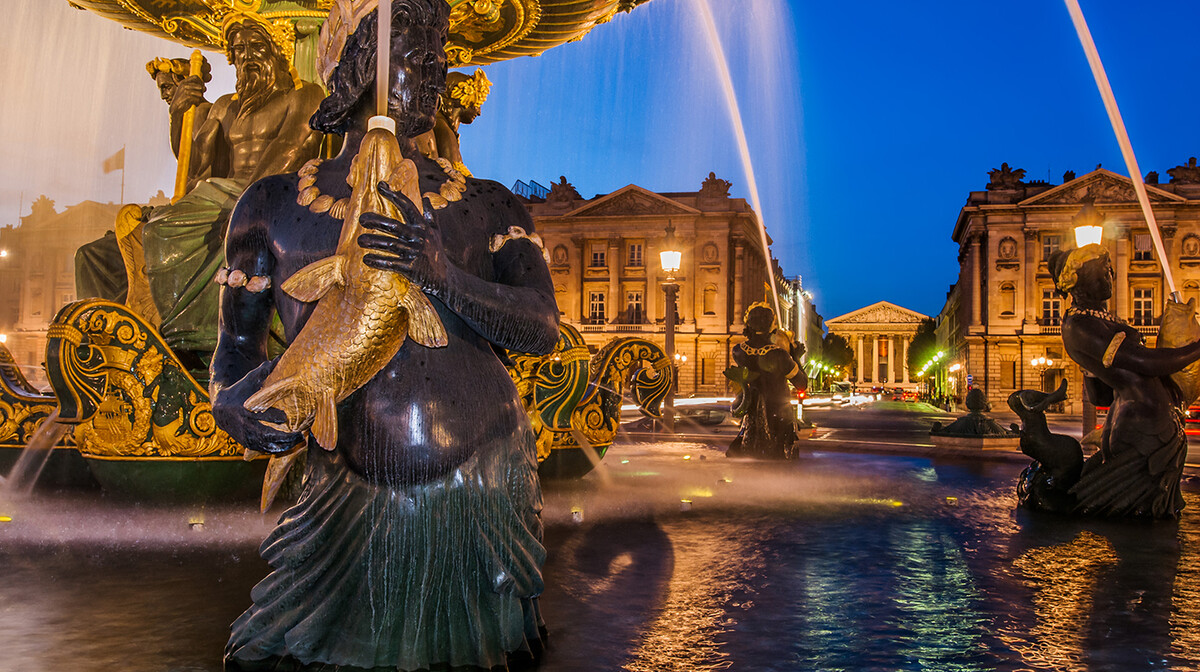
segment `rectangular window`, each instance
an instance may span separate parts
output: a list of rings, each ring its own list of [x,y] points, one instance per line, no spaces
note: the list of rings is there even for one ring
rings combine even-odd
[[[1152,288],[1134,288],[1133,293],[1133,322],[1135,326],[1148,326],[1152,324],[1154,319],[1154,292]]]
[[[626,319],[628,324],[640,324],[644,322],[643,292],[639,291],[631,291],[626,293]]]
[[[1055,295],[1055,290],[1047,288],[1042,289],[1042,303],[1041,324],[1044,326],[1058,326],[1061,322],[1061,315],[1060,311],[1061,305],[1059,297]]]
[[[715,382],[716,360],[711,358],[701,358],[701,384],[706,386],[715,384]]]
[[[1051,255],[1059,249],[1061,243],[1061,239],[1059,235],[1052,235],[1048,234],[1042,236],[1042,261],[1047,263]]]
[[[1001,387],[1004,389],[1016,389],[1016,373],[1017,361],[1002,361],[1000,364],[1000,371]]]
[[[627,266],[632,267],[643,267],[643,247],[641,243],[631,243],[628,248],[627,261]]]
[[[1151,237],[1149,233],[1139,233],[1133,235],[1133,244],[1134,249],[1133,256],[1133,261],[1153,261],[1153,253]]]
[[[604,292],[598,292],[594,291],[590,292],[589,309],[589,321],[594,324],[603,324],[606,320],[606,297]]]
[[[607,247],[605,243],[593,243],[590,247],[590,261],[589,266],[592,268],[601,268],[606,267],[607,263],[606,258],[606,251]]]

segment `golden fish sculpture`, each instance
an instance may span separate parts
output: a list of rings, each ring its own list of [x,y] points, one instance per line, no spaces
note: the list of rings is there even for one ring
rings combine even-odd
[[[363,230],[359,222],[361,214],[372,212],[400,220],[399,208],[379,194],[377,186],[382,181],[421,208],[421,196],[416,165],[402,155],[396,137],[384,128],[369,130],[346,178],[352,192],[335,254],[303,268],[284,282],[280,288],[298,300],[318,303],[306,324],[281,357],[261,389],[244,403],[245,408],[259,413],[273,407],[284,411],[288,421],[280,428],[294,433],[308,429],[318,444],[329,451],[336,447],[338,434],[336,405],[370,380],[395,356],[407,337],[426,347],[444,347],[448,337],[438,314],[420,288],[401,275],[368,267],[362,260],[366,252],[356,242]]]
[[[1164,307],[1156,347],[1167,348],[1183,347],[1200,339],[1200,326],[1196,318],[1196,302],[1193,297],[1185,303],[1169,300]],[[1196,361],[1170,376],[1180,391],[1180,405],[1184,411],[1200,396],[1200,361]]]

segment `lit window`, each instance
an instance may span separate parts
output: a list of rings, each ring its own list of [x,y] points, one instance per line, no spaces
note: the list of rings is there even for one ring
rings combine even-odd
[[[595,243],[590,246],[590,267],[595,268],[601,268],[606,267],[606,244],[602,243]]]
[[[595,324],[604,323],[606,320],[606,297],[604,292],[590,292],[589,311],[589,320]]]
[[[1042,303],[1041,324],[1045,326],[1058,326],[1061,322],[1061,307],[1060,298],[1055,294],[1055,290],[1047,288],[1042,289]]]
[[[627,266],[634,267],[643,267],[643,247],[641,243],[631,243],[628,248],[627,261]]]
[[[1133,236],[1133,245],[1134,249],[1133,256],[1133,261],[1153,261],[1153,253],[1151,237],[1149,233],[1140,233]]]
[[[1042,262],[1048,262],[1051,255],[1055,252],[1059,250],[1061,242],[1060,236],[1047,234],[1042,236]]]
[[[640,291],[631,291],[626,293],[626,319],[628,324],[640,324],[644,322],[643,293]]]
[[[1133,293],[1133,323],[1137,326],[1148,326],[1153,324],[1154,316],[1154,302],[1153,298],[1154,290],[1151,288],[1134,288]]]

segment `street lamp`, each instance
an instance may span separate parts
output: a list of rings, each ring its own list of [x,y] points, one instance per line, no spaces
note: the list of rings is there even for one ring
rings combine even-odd
[[[1045,378],[1044,378],[1046,370],[1054,365],[1054,361],[1044,356],[1041,356],[1030,359],[1030,366],[1036,371],[1041,383],[1042,390],[1046,390]]]
[[[672,366],[673,380],[665,398],[664,425],[668,432],[674,433],[674,403],[675,383],[678,378],[678,370],[676,361],[674,341],[678,286],[676,282],[676,274],[680,271],[682,254],[675,239],[673,223],[668,222],[663,249],[660,253],[660,262],[665,278],[663,285],[666,296],[665,335],[665,353]]]

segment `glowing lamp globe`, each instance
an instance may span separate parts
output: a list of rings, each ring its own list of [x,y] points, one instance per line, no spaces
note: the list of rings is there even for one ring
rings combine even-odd
[[[674,233],[674,226],[669,223],[666,229],[666,236],[663,249],[660,253],[660,261],[662,269],[667,275],[672,276],[679,271],[681,265],[682,253],[678,248]]]
[[[665,250],[660,253],[660,260],[663,271],[670,274],[676,273],[680,269],[682,253],[676,250]]]
[[[1092,244],[1101,244],[1103,237],[1103,230],[1102,226],[1086,225],[1084,226],[1079,226],[1074,229],[1076,244],[1077,248]]]

